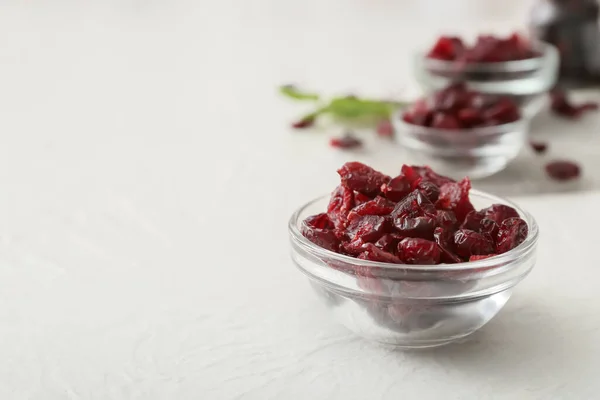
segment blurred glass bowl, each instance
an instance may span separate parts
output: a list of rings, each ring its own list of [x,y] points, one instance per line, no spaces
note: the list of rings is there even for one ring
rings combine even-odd
[[[410,151],[411,159],[418,164],[428,165],[434,169],[448,176],[459,179],[465,176],[475,179],[486,177],[504,169],[508,163],[516,157],[523,146],[526,142],[529,125],[528,120],[522,118],[516,122],[494,126],[467,129],[447,130],[410,124],[404,121],[400,112],[393,117],[393,122],[396,133],[395,140],[401,145]]]
[[[415,55],[413,68],[415,77],[423,89],[429,93],[443,88],[456,81],[466,82],[470,88],[481,93],[510,96],[519,104],[524,115],[529,118],[537,114],[544,104],[545,100],[545,95],[555,84],[557,80],[559,67],[559,57],[557,49],[552,45],[541,42],[533,42],[532,45],[542,56],[529,59],[504,62],[470,63],[434,59],[427,57],[427,52],[420,52]]]

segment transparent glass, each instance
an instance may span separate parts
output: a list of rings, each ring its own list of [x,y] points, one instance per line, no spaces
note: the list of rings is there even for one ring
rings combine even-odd
[[[415,163],[428,165],[444,174],[457,179],[467,176],[476,179],[489,176],[505,168],[508,163],[516,157],[526,141],[529,128],[529,120],[522,119],[513,123],[487,127],[456,130],[447,130],[420,126],[404,122],[399,113],[392,118],[396,133],[395,140],[410,151],[411,157]]]
[[[415,348],[440,346],[467,336],[483,326],[497,314],[511,296],[512,290],[534,267],[539,228],[532,216],[507,200],[473,190],[471,194],[471,200],[477,209],[497,203],[506,204],[516,209],[529,226],[529,235],[521,245],[507,253],[487,259],[468,263],[426,266],[392,264],[362,260],[335,253],[317,246],[301,235],[301,224],[306,217],[322,212],[326,207],[330,196],[320,197],[303,206],[293,214],[289,222],[289,230],[292,258],[297,267],[307,276],[314,290],[338,321],[357,334],[369,340],[402,348]]]
[[[553,87],[557,81],[559,68],[559,57],[557,49],[550,44],[535,41],[531,44],[542,56],[518,61],[483,63],[469,63],[439,60],[428,58],[426,52],[420,52],[415,55],[413,68],[417,80],[424,90],[431,92],[442,89],[454,81],[464,81],[473,89],[482,93],[510,96],[519,104],[524,115],[529,118],[537,114],[544,104],[545,100],[545,93]]]

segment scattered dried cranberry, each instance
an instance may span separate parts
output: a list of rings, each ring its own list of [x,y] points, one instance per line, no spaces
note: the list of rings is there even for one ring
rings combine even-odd
[[[308,128],[313,126],[315,122],[315,117],[311,116],[309,116],[293,123],[292,127],[296,129],[303,129]]]
[[[566,181],[571,180],[577,178],[581,175],[581,170],[578,164],[570,161],[555,161],[548,163],[545,167],[547,174],[553,179],[560,181]]]
[[[313,243],[328,250],[365,260],[422,265],[444,263],[451,264],[471,261],[508,251],[522,242],[527,237],[527,225],[518,215],[517,211],[508,206],[496,204],[479,211],[475,210],[469,199],[470,181],[466,178],[459,182],[437,174],[428,167],[411,166],[403,165],[400,175],[393,179],[361,163],[351,161],[338,170],[342,183],[333,192],[326,212],[306,218],[301,231]],[[357,272],[357,279],[362,276]]]
[[[501,62],[528,59],[540,56],[540,53],[536,51],[531,47],[530,43],[518,34],[515,33],[507,38],[500,38],[489,35],[480,35],[473,46],[466,46],[460,38],[444,36],[440,37],[428,54],[428,58],[450,61],[461,61],[467,63],[476,63]]]
[[[420,238],[405,238],[398,244],[398,253],[403,262],[410,264],[419,264],[424,265],[435,264],[439,264],[441,255],[438,245],[434,242]]]
[[[598,110],[599,105],[595,102],[585,102],[578,105],[573,105],[569,100],[565,92],[560,90],[554,90],[550,92],[551,100],[551,110],[557,115],[568,118],[575,119],[580,117],[585,111]]]
[[[499,254],[505,253],[515,248],[525,240],[528,234],[528,227],[526,222],[520,218],[510,218],[502,222],[499,230],[496,248],[496,253]]]
[[[547,143],[532,141],[529,142],[529,143],[534,152],[538,154],[542,154],[546,153],[548,146],[548,144]]]
[[[337,171],[341,178],[341,181],[343,186],[366,195],[373,196],[379,194],[381,186],[389,181],[390,177],[379,172],[370,167],[359,162],[349,162],[345,164]]]
[[[377,134],[381,137],[388,138],[390,138],[394,136],[394,128],[392,124],[389,120],[384,120],[378,123],[376,130]]]
[[[338,138],[332,138],[330,141],[330,146],[337,148],[344,149],[350,149],[360,147],[363,145],[362,141],[354,136],[352,133],[347,133],[343,136]]]
[[[521,118],[519,107],[511,98],[488,95],[470,91],[464,83],[459,82],[451,85],[437,92],[430,99],[423,99],[403,114],[403,120],[410,124],[446,130],[457,130],[491,126],[515,122]]]

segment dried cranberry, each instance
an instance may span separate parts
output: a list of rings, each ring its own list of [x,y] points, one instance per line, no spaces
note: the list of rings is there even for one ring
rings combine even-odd
[[[437,245],[439,246],[441,254],[441,261],[448,264],[461,263],[463,260],[457,256],[454,252],[453,239],[453,231],[447,228],[437,227],[434,232],[434,238]]]
[[[576,163],[568,161],[555,161],[548,163],[545,167],[547,174],[553,179],[560,181],[566,181],[571,180],[577,178],[581,175],[581,171],[580,167]]]
[[[460,61],[474,63],[499,62],[521,60],[540,56],[539,52],[535,51],[527,41],[519,35],[515,33],[507,38],[501,38],[488,35],[480,35],[473,46],[465,46],[463,42],[458,38],[452,37],[440,37],[428,54],[429,58],[451,61]]]
[[[402,260],[393,254],[380,249],[373,244],[369,243],[365,245],[365,251],[357,258],[371,261],[384,262],[389,263],[402,264]]]
[[[433,120],[430,127],[441,129],[448,130],[455,130],[461,128],[460,124],[457,118],[452,115],[443,113],[439,112],[434,115]]]
[[[433,171],[430,167],[426,166],[422,167],[418,166],[408,166],[404,165],[402,169],[403,174],[407,176],[411,174],[416,177],[411,179],[415,181],[417,176],[422,178],[421,182],[429,182],[434,184],[439,187],[446,183],[456,182],[454,180],[445,176],[440,175]]]
[[[409,194],[412,190],[412,185],[408,178],[404,175],[400,175],[390,180],[388,183],[382,185],[381,190],[384,196],[391,200],[396,202],[400,201]]]
[[[332,230],[324,229],[313,228],[305,224],[302,227],[302,234],[309,240],[318,246],[334,252],[339,252],[340,241]]]
[[[424,265],[437,264],[440,262],[440,251],[436,243],[422,238],[404,238],[398,245],[398,253],[400,258],[407,264],[420,264]]]
[[[393,211],[395,207],[395,203],[388,200],[379,196],[378,196],[373,200],[371,200],[356,207],[352,210],[348,216],[348,220],[351,221],[359,216],[370,215],[376,215],[381,216],[389,214]]]
[[[399,218],[393,221],[396,229],[402,236],[416,238],[433,239],[433,234],[435,227],[435,223],[434,218],[428,216],[407,218]]]
[[[449,228],[454,229],[458,222],[455,215],[452,211],[442,210],[437,210],[435,218],[435,227]]]
[[[598,103],[594,102],[588,102],[582,103],[578,105],[573,105],[569,100],[565,92],[560,90],[554,90],[550,93],[551,99],[551,108],[555,114],[560,116],[574,119],[580,117],[584,112],[598,109]]]
[[[419,191],[424,194],[427,199],[433,203],[434,203],[438,200],[440,192],[440,188],[432,182],[421,181],[415,186]]]
[[[529,143],[534,152],[538,154],[544,154],[547,150],[548,146],[547,143],[538,142],[532,141],[529,142]]]
[[[406,217],[411,218],[429,215],[435,215],[436,211],[434,206],[419,190],[415,190],[398,203],[390,215],[394,218],[402,218]]]
[[[333,229],[334,227],[333,223],[329,219],[326,213],[319,213],[321,214],[314,215],[307,218],[303,222],[312,228],[323,229]]]
[[[337,171],[341,178],[342,185],[348,188],[370,196],[374,196],[378,194],[382,185],[390,180],[390,177],[383,174],[366,165],[359,162],[349,162],[345,164]]]
[[[528,234],[528,227],[526,222],[520,218],[509,218],[502,222],[498,233],[496,249],[496,253],[499,254],[505,253],[521,244],[526,238]]]
[[[341,243],[341,246],[344,251],[345,252],[350,255],[357,256],[361,254],[364,251],[366,243],[360,238],[357,239],[349,242],[345,242]]]
[[[444,60],[448,60],[448,61],[457,59],[462,54],[464,50],[464,46],[461,39],[456,37],[447,37],[442,36],[438,40],[429,53],[428,57],[436,59]]]
[[[330,141],[330,145],[333,147],[343,149],[350,149],[360,147],[363,145],[362,141],[350,133],[346,133],[344,136],[337,138],[332,138]]]
[[[467,214],[463,222],[460,226],[460,229],[467,229],[475,231],[479,230],[481,222],[484,217],[484,212],[480,211],[473,210]]]
[[[487,219],[484,218],[481,222],[481,226],[478,232],[482,234],[492,241],[495,245],[497,237],[499,230],[499,225],[495,222],[493,220]]]
[[[429,103],[424,99],[404,113],[404,120],[411,124],[447,130],[458,130],[470,128],[492,126],[514,122],[521,118],[519,108],[513,98],[488,95],[468,90],[464,83],[457,82],[433,94]]]
[[[387,234],[383,236],[376,242],[375,241],[375,246],[383,250],[388,252],[393,253],[397,250],[397,244],[404,238],[398,234],[390,233],[392,234]]]
[[[464,178],[462,181],[454,183],[447,183],[441,186],[439,199],[436,204],[436,207],[443,210],[449,210],[454,212],[458,221],[462,223],[468,213],[474,210],[474,208],[469,199],[469,192],[472,184],[468,178]]]
[[[292,126],[295,129],[303,129],[308,128],[313,126],[315,122],[315,117],[313,116],[309,116],[293,123]]]
[[[368,196],[358,192],[354,192],[354,197],[355,203],[357,206],[363,204],[372,200],[372,198]]]
[[[365,242],[372,242],[376,241],[386,233],[392,232],[392,224],[389,218],[381,216],[372,215],[358,216],[349,223],[346,231],[348,238],[352,241],[359,239],[361,239]]]
[[[501,224],[504,220],[510,218],[519,217],[519,213],[513,208],[507,205],[501,204],[494,204],[487,208],[480,211],[483,215],[483,217],[491,220],[497,223],[497,224]]]
[[[377,134],[381,137],[390,138],[394,136],[394,128],[392,124],[389,120],[384,120],[378,123],[376,130]]]
[[[468,229],[460,229],[454,233],[454,243],[456,252],[461,258],[468,259],[472,255],[482,255],[494,253],[494,244],[492,240],[485,235]]]
[[[327,208],[327,215],[334,225],[336,229],[343,229],[347,222],[347,217],[350,211],[354,206],[354,195],[353,191],[343,186],[338,186],[333,193]]]

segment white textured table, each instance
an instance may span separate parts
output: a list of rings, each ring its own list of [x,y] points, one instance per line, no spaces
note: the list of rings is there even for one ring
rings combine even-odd
[[[408,54],[443,31],[508,30],[523,23],[527,5],[519,1],[332,0],[222,1],[141,0],[24,2],[7,0],[0,5],[0,379],[0,399],[142,399],[147,400],[204,399],[584,399],[598,397],[600,364],[597,230],[600,180],[596,175],[600,142],[597,136],[600,118],[592,115],[577,125],[559,122],[544,114],[536,121],[534,135],[551,140],[553,154],[541,160],[525,153],[512,168],[478,186],[512,196],[536,215],[542,231],[538,265],[497,318],[462,344],[419,353],[392,352],[357,339],[330,320],[288,258],[287,217],[300,203],[329,190],[336,180],[335,167],[355,157],[393,173],[408,157],[376,141],[360,154],[338,153],[326,146],[328,133],[292,134],[285,126],[300,110],[277,97],[274,86],[294,80],[322,90],[385,94],[416,90],[410,79]],[[578,185],[560,186],[545,179],[540,169],[546,159],[564,154],[582,161],[587,175]]]

